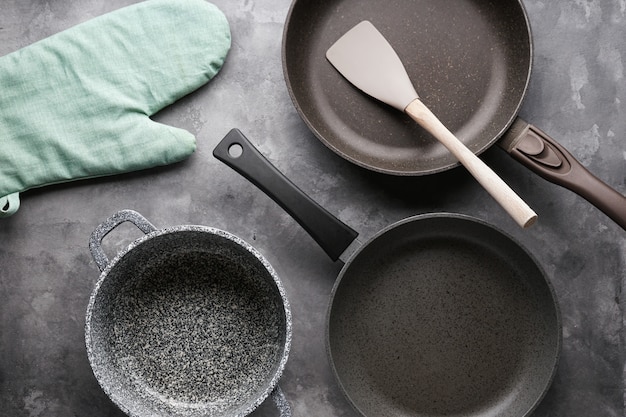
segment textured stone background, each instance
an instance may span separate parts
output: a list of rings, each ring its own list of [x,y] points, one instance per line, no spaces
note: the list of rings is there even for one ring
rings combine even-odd
[[[0,415],[16,417],[122,416],[100,389],[88,366],[83,333],[85,307],[99,273],[87,249],[88,236],[97,225],[120,208],[135,208],[159,227],[181,224],[203,224],[225,229],[251,243],[269,259],[285,283],[294,313],[294,344],[281,384],[297,416],[356,416],[341,395],[331,373],[324,351],[324,316],[333,281],[339,270],[289,216],[251,185],[211,156],[214,145],[233,127],[238,127],[292,180],[366,238],[384,226],[408,216],[431,211],[454,211],[488,220],[517,238],[536,256],[556,288],[563,316],[563,353],[554,383],[533,417],[624,416],[626,273],[626,233],[581,198],[532,174],[495,147],[482,156],[540,214],[540,222],[529,231],[521,231],[462,169],[424,178],[392,178],[366,172],[330,153],[307,129],[293,108],[283,78],[279,52],[289,0],[214,0],[230,19],[234,44],[225,67],[213,82],[158,115],[157,120],[190,130],[198,139],[198,150],[190,159],[176,165],[135,174],[49,187],[22,194],[22,207],[14,217],[0,220]],[[626,0],[524,0],[534,33],[535,55],[533,78],[520,116],[546,131],[579,158],[586,167],[619,191],[626,194],[626,83],[623,76],[626,53]],[[75,24],[133,2],[129,0],[2,0],[0,7],[0,55],[4,55]],[[105,241],[111,255],[130,243],[140,232],[125,224]],[[276,415],[271,406],[264,405],[254,416]]]

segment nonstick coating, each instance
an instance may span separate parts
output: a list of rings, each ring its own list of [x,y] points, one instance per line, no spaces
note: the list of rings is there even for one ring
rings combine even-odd
[[[345,265],[334,289],[329,314],[327,342],[332,367],[347,397],[362,414],[369,417],[430,416],[527,416],[540,400],[552,381],[559,355],[561,340],[561,323],[554,292],[538,265],[530,255],[511,239],[487,224],[461,216],[447,214],[413,218],[395,224],[375,237]]]
[[[198,226],[180,226],[161,230],[147,236],[118,256],[103,273],[91,298],[87,316],[86,339],[89,358],[95,375],[105,391],[120,408],[131,416],[246,416],[267,397],[276,384],[284,366],[289,348],[291,321],[283,290],[272,269],[255,250],[234,236],[220,230]]]
[[[296,108],[308,126],[322,142],[344,158],[371,170],[398,175],[424,175],[448,169],[459,164],[448,151],[404,114],[369,97],[355,88],[339,74],[325,58],[325,52],[338,38],[362,20],[370,20],[390,42],[404,63],[420,97],[450,130],[475,153],[481,153],[497,140],[517,115],[529,81],[532,61],[532,42],[526,13],[519,0],[458,0],[451,4],[437,0],[294,0],[286,22],[283,40],[283,67],[287,86]]]

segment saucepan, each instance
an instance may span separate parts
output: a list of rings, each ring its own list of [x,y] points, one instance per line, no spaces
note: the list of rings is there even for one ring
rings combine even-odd
[[[532,255],[511,237],[483,221],[463,215],[440,213],[411,217],[386,227],[363,244],[359,243],[357,232],[322,208],[287,179],[260,154],[238,130],[234,129],[215,148],[214,155],[250,180],[277,202],[305,228],[333,260],[342,259],[345,263],[333,287],[326,325],[326,343],[332,369],[345,395],[356,410],[368,417],[393,417],[528,416],[541,400],[553,379],[561,349],[561,319],[554,291],[542,268]]]
[[[140,214],[131,210],[123,210],[113,215],[94,231],[90,240],[90,251],[102,272],[89,300],[86,317],[85,335],[88,357],[94,374],[104,391],[121,410],[133,417],[194,417],[217,416],[242,417],[248,415],[270,395],[284,417],[290,417],[290,408],[277,384],[286,363],[291,343],[291,313],[282,283],[271,266],[261,254],[241,239],[225,231],[203,226],[188,225],[157,229]],[[102,248],[102,238],[124,222],[131,222],[145,234],[119,253],[110,262]]]
[[[521,0],[459,0],[452,4],[436,0],[395,1],[369,0],[294,0],[288,13],[283,36],[282,59],[285,80],[294,105],[301,117],[318,139],[343,158],[367,169],[387,174],[409,176],[433,174],[458,166],[458,161],[441,145],[402,113],[363,94],[343,78],[325,58],[326,51],[345,33],[362,20],[370,20],[396,50],[423,101],[456,136],[475,154],[480,154],[495,143],[524,165],[548,180],[572,190],[596,206],[626,230],[626,198],[589,172],[570,153],[544,132],[517,116],[528,87],[532,69],[533,49],[530,24]]]

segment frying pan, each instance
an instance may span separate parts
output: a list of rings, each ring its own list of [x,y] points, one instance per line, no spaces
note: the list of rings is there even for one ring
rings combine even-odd
[[[458,161],[441,145],[402,113],[367,96],[348,83],[326,60],[325,54],[329,47],[346,32],[362,20],[371,20],[398,53],[423,100],[432,111],[472,152],[478,155],[495,143],[536,173],[581,195],[626,229],[626,198],[590,173],[566,150],[542,131],[517,117],[530,80],[533,54],[531,31],[526,12],[520,0],[457,0],[453,5],[436,0],[394,1],[368,0],[294,0],[288,13],[283,35],[282,58],[285,80],[295,108],[311,130],[325,145],[344,158],[360,166],[381,173],[408,176],[432,174],[458,166]]]
[[[477,219],[455,214],[435,214],[412,217],[388,226],[362,245],[356,239],[357,233],[318,205],[273,167],[238,130],[232,130],[216,147],[214,155],[250,180],[276,201],[304,227],[333,260],[341,258],[346,260],[333,288],[327,319],[326,343],[332,368],[341,388],[354,408],[367,417],[450,416],[528,416],[542,398],[553,378],[561,347],[561,322],[554,292],[543,271],[532,255],[504,233]]]

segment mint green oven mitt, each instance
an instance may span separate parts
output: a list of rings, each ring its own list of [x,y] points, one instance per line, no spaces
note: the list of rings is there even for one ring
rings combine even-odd
[[[229,25],[223,13],[214,5],[204,0],[148,0],[93,19],[0,58],[0,205],[0,217],[11,215],[19,208],[19,192],[36,187],[79,179],[123,173],[171,163],[184,159],[195,150],[195,138],[190,132],[151,121],[150,116],[208,82],[220,69],[230,48],[231,41]]]

